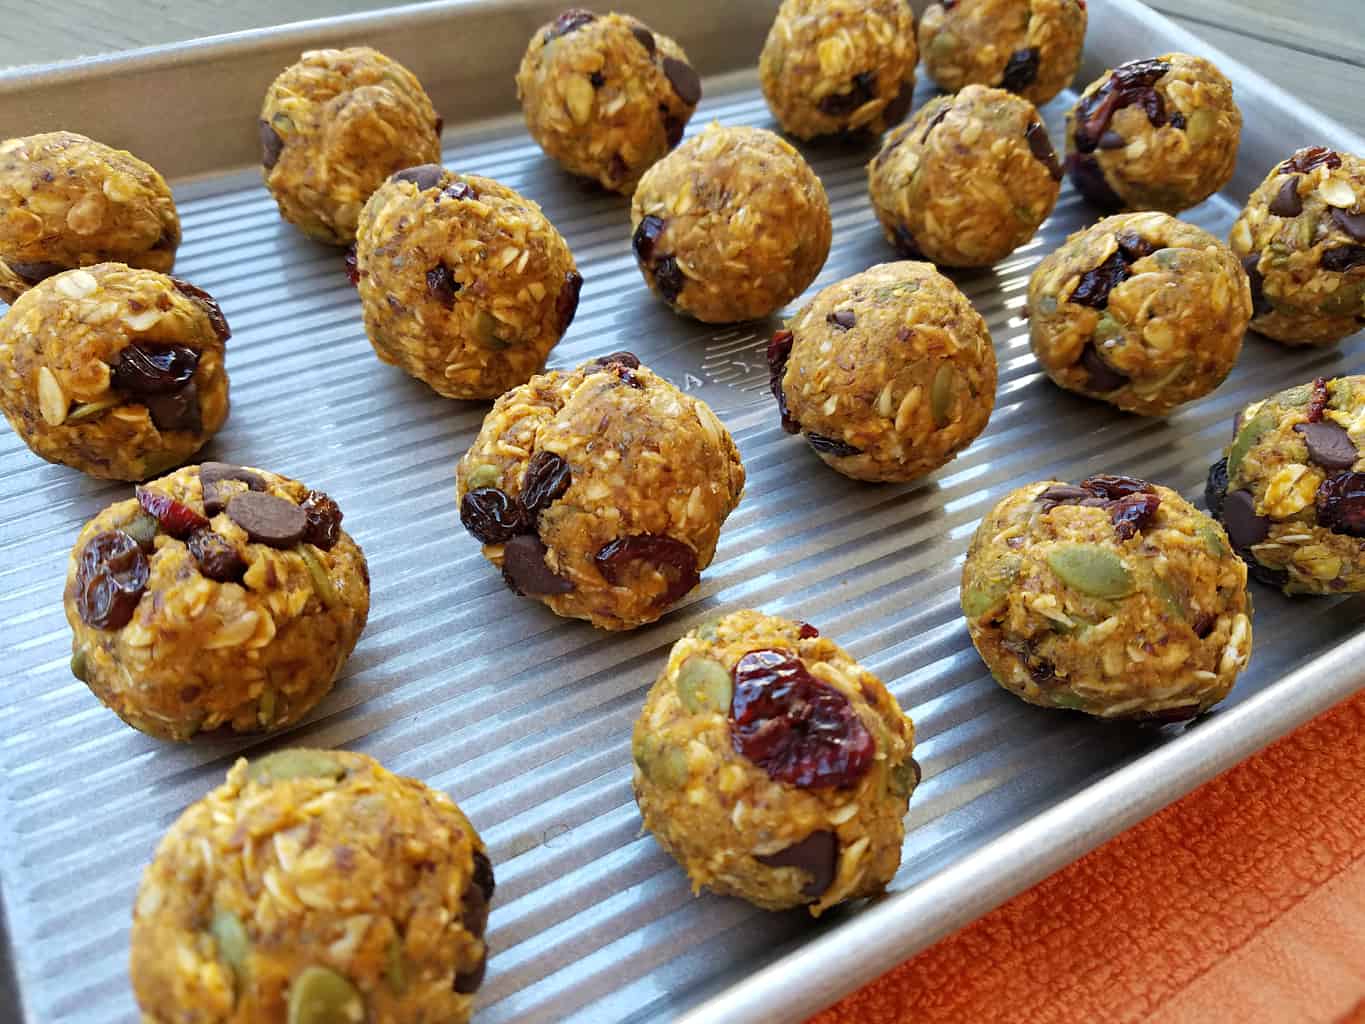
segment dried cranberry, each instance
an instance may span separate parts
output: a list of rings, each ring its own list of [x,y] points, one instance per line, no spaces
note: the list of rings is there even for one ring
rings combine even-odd
[[[766,649],[749,652],[740,659],[733,671],[734,686],[729,722],[733,750],[765,770],[771,779],[801,788],[852,787],[870,770],[877,752],[874,739],[842,692],[812,676],[800,660],[787,651]]]
[[[1333,532],[1355,537],[1365,537],[1365,472],[1342,472],[1326,479],[1319,485],[1316,497],[1319,524],[1325,526]]]
[[[1039,686],[1045,688],[1055,687],[1059,682],[1053,663],[1048,659],[1039,655],[1030,643],[1023,641],[1004,641],[1001,645],[1015,655],[1029,673],[1031,679]]]
[[[1204,612],[1197,615],[1191,623],[1191,627],[1196,636],[1201,640],[1206,638],[1212,633],[1217,621],[1217,617],[1210,613]]]
[[[149,576],[149,565],[145,555],[134,538],[120,530],[102,532],[92,537],[82,549],[77,566],[75,603],[81,619],[93,628],[104,630],[118,629],[129,623],[146,587]]]
[[[330,550],[336,543],[340,535],[340,527],[343,515],[339,507],[326,493],[311,489],[299,507],[306,513],[307,521],[303,541],[323,550]]]
[[[1035,158],[1044,164],[1055,181],[1061,181],[1063,175],[1063,171],[1045,127],[1039,122],[1031,122],[1026,131],[1026,139]]]
[[[673,256],[669,255],[663,257],[656,262],[653,269],[655,282],[663,299],[671,305],[676,301],[685,283],[685,278]]]
[[[200,357],[200,352],[182,345],[137,341],[124,348],[111,368],[111,384],[114,389],[138,396],[169,393],[179,390],[191,379],[197,368]]]
[[[847,457],[861,454],[862,450],[840,439],[831,438],[827,436],[808,432],[805,437],[810,446],[818,452],[835,457]]]
[[[1120,540],[1126,540],[1149,528],[1154,520],[1160,504],[1159,496],[1152,493],[1134,493],[1126,496],[1116,501],[1110,510],[1110,517],[1115,526],[1116,534]]]
[[[1011,92],[1021,92],[1036,81],[1040,60],[1040,52],[1037,47],[1015,50],[1009,58],[1004,69],[1000,87]]]
[[[893,244],[898,253],[910,260],[921,261],[926,261],[926,257],[909,229],[903,225],[897,224],[894,229],[894,237]]]
[[[549,43],[555,39],[571,33],[579,28],[596,20],[596,16],[593,12],[582,9],[572,8],[561,13],[544,35],[544,42]]]
[[[1117,210],[1123,206],[1123,200],[1115,193],[1105,177],[1097,160],[1092,156],[1072,152],[1066,159],[1066,169],[1074,186],[1088,201],[1104,210]]]
[[[172,282],[177,291],[189,298],[201,308],[209,321],[210,325],[219,341],[227,341],[231,336],[231,331],[226,319],[218,303],[207,291],[180,278],[171,277]]]
[[[1315,423],[1322,420],[1330,398],[1326,377],[1317,377],[1312,384],[1311,395],[1307,407],[1307,418],[1310,423]]]
[[[651,214],[643,218],[634,233],[632,240],[632,247],[638,261],[643,268],[652,261],[656,244],[666,226],[666,222],[662,219]]]
[[[560,337],[566,332],[574,319],[578,307],[583,278],[575,269],[566,272],[564,282],[556,299],[555,308],[556,328]]]
[[[187,544],[188,550],[196,562],[202,575],[218,582],[241,582],[247,569],[247,564],[231,541],[210,529],[200,529],[190,535]]]
[[[1206,479],[1205,490],[1205,503],[1212,517],[1221,521],[1224,502],[1226,498],[1229,484],[1229,479],[1227,469],[1227,459],[1223,458],[1214,463],[1210,468]]]
[[[929,121],[925,129],[921,139],[921,146],[925,143],[933,130],[935,128],[945,120],[952,108],[952,103],[950,99],[936,113]]]
[[[603,546],[594,557],[595,566],[610,585],[616,585],[626,565],[639,561],[648,562],[660,567],[672,569],[675,577],[656,604],[660,606],[671,605],[695,587],[700,579],[694,550],[678,540],[664,535],[642,534],[617,538]]]
[[[1325,270],[1342,273],[1346,272],[1361,266],[1365,266],[1365,246],[1355,245],[1350,245],[1330,249],[1323,252],[1321,258],[1321,267]]]
[[[361,276],[358,267],[357,253],[355,244],[351,244],[346,250],[343,261],[345,273],[348,279],[353,286],[357,286]]]
[[[790,414],[782,384],[783,379],[794,341],[791,330],[780,330],[775,333],[767,348],[767,356],[770,372],[770,388],[778,404],[783,430],[789,433],[798,433],[800,429],[799,423]]]
[[[821,636],[818,628],[809,623],[803,622],[799,624],[798,635],[800,639],[809,639]]]
[[[1121,475],[1098,474],[1088,477],[1080,483],[1081,488],[1094,495],[1109,500],[1117,500],[1137,493],[1155,493],[1153,485],[1145,480]]]
[[[1112,289],[1128,279],[1131,275],[1128,264],[1121,252],[1115,252],[1099,266],[1085,273],[1070,296],[1071,302],[1097,309],[1105,309]]]
[[[259,121],[258,131],[262,154],[262,164],[267,171],[271,169],[276,165],[284,147],[284,141],[269,122],[263,119]]]
[[[1254,252],[1243,258],[1242,264],[1248,276],[1253,308],[1253,315],[1258,317],[1269,314],[1274,309],[1264,293],[1264,277],[1259,268],[1259,262],[1262,255],[1258,252]]]
[[[1331,213],[1332,219],[1341,230],[1357,241],[1365,242],[1365,213],[1359,214],[1351,213],[1339,208],[1332,208]]]
[[[456,294],[460,291],[462,286],[455,280],[451,271],[444,263],[440,263],[426,272],[426,287],[429,295],[448,310],[453,309]]]
[[[467,492],[461,500],[460,511],[461,522],[467,530],[484,544],[497,544],[504,543],[524,529],[524,516],[521,503],[497,488],[485,487]]]
[[[1330,169],[1337,169],[1343,164],[1340,155],[1331,149],[1320,146],[1302,148],[1278,168],[1279,173],[1284,174],[1298,173],[1305,174],[1322,165],[1326,165]]]
[[[634,373],[640,366],[639,359],[632,353],[624,351],[610,354],[595,360],[595,365],[604,369],[612,369],[622,382],[637,389],[644,389],[644,384]]]
[[[840,330],[845,331],[852,329],[856,324],[856,316],[853,310],[838,310],[828,314],[826,320]]]
[[[466,182],[456,180],[441,191],[438,198],[450,198],[458,201],[469,200],[477,200],[479,196],[475,188]]]
[[[1156,251],[1156,247],[1140,236],[1136,231],[1130,230],[1119,231],[1115,236],[1119,252],[1130,265],[1141,259],[1151,255]]]
[[[539,451],[534,454],[527,464],[521,491],[520,500],[529,529],[535,529],[542,512],[561,497],[571,487],[572,475],[569,463],[558,454],[547,451]]]
[[[822,98],[817,105],[820,111],[832,117],[842,117],[854,112],[876,96],[876,74],[868,71],[856,74],[851,79],[849,91],[840,93],[831,93]]]
[[[1187,122],[1184,114],[1181,111],[1177,110],[1170,115],[1169,123],[1171,127],[1180,130],[1185,130],[1187,126]]]
[[[1078,104],[1075,113],[1074,141],[1077,150],[1083,154],[1093,153],[1116,111],[1135,104],[1143,107],[1152,125],[1159,126],[1165,123],[1164,102],[1152,86],[1171,69],[1167,62],[1157,59],[1132,61],[1116,67],[1102,86]]]
[[[1276,196],[1268,206],[1268,212],[1278,217],[1291,218],[1299,216],[1303,210],[1303,203],[1298,191],[1299,178],[1295,176],[1286,178]]]
[[[208,525],[208,520],[193,509],[163,493],[139,486],[135,491],[138,502],[146,513],[154,517],[165,532],[176,538],[183,539],[192,532]]]

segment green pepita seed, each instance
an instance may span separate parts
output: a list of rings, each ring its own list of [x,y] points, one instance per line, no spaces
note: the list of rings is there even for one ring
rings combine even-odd
[[[157,520],[153,517],[145,513],[140,513],[128,523],[121,527],[121,530],[133,538],[141,547],[146,548],[151,546],[159,528]]]
[[[470,471],[466,478],[466,490],[472,490],[494,486],[500,482],[501,474],[497,467],[490,464],[480,464]]]
[[[1060,690],[1051,694],[1051,699],[1054,706],[1068,709],[1081,710],[1085,708],[1086,702],[1081,698],[1071,693],[1064,690]]]
[[[904,762],[894,767],[890,772],[889,781],[891,792],[900,797],[910,796],[920,779],[920,770],[913,758],[908,757]]]
[[[1359,313],[1365,298],[1365,286],[1342,285],[1322,302],[1321,309],[1325,314],[1333,316],[1346,316]],[[68,422],[74,417],[68,415]]]
[[[681,701],[689,713],[696,714],[711,712],[726,714],[729,710],[733,693],[733,684],[730,672],[719,662],[711,658],[694,654],[682,663],[675,681],[676,690]]]
[[[653,778],[659,785],[673,789],[681,788],[687,780],[688,768],[684,751],[676,746],[664,745],[654,763]]]
[[[1058,308],[1058,298],[1054,295],[1045,295],[1039,300],[1038,307],[1038,311],[1044,315],[1050,315],[1055,314]]]
[[[291,118],[286,114],[282,113],[276,113],[272,118],[272,125],[277,132],[283,135],[295,131],[295,125]]]
[[[1299,217],[1295,227],[1297,246],[1301,251],[1312,247],[1318,226],[1318,217],[1311,215]]]
[[[1049,567],[1066,585],[1087,595],[1112,600],[1121,598],[1134,592],[1132,576],[1118,555],[1107,549],[1093,544],[1070,544],[1056,547],[1047,556]]]
[[[245,976],[247,962],[251,949],[251,943],[243,924],[236,914],[230,911],[221,909],[214,912],[209,931],[216,943],[220,957],[232,970],[236,986],[240,988]]]
[[[1092,339],[1098,344],[1122,336],[1124,332],[1124,325],[1110,313],[1105,312],[1100,314]]]
[[[365,1004],[359,991],[344,977],[330,968],[314,965],[304,969],[290,984],[288,1004],[288,1024],[360,1024],[365,1018]]]
[[[70,668],[72,675],[83,682],[88,682],[88,673],[87,656],[84,648],[77,648],[73,653],[70,660]]]
[[[1272,397],[1271,402],[1289,408],[1305,407],[1311,399],[1313,389],[1311,384],[1303,384],[1285,390]]]
[[[322,778],[339,779],[346,773],[343,764],[326,751],[300,748],[289,748],[274,752],[250,763],[248,767],[248,778],[254,782],[265,783],[302,778]]]
[[[960,40],[954,33],[946,31],[940,31],[931,44],[931,48],[937,58],[946,59],[952,57],[960,44]]]
[[[1336,410],[1346,410],[1350,408],[1353,402],[1353,384],[1345,379],[1339,379],[1329,384],[1330,399],[1329,408]]]
[[[931,387],[931,414],[936,428],[941,429],[947,426],[951,420],[951,414],[954,403],[957,377],[957,373],[952,364],[944,362],[938,366]]]
[[[257,716],[259,724],[264,728],[270,727],[273,723],[276,706],[276,693],[274,689],[268,688],[263,690],[258,700]]]
[[[1176,270],[1180,269],[1185,250],[1173,248],[1163,248],[1154,253],[1153,257],[1162,269],[1171,270]]]
[[[1243,461],[1250,450],[1261,438],[1275,426],[1277,417],[1273,409],[1264,405],[1251,420],[1243,425],[1239,431],[1229,451],[1227,466],[1229,481],[1234,480]]]
[[[1158,597],[1164,602],[1175,616],[1183,622],[1188,618],[1185,605],[1180,595],[1168,580],[1160,576],[1154,576],[1153,588]]]
[[[969,620],[976,621],[999,606],[1009,591],[1010,582],[996,579],[977,582],[963,589],[960,596],[961,606],[964,614]]]
[[[695,632],[697,637],[708,642],[713,642],[717,639],[719,618],[709,620],[698,626]]]
[[[115,397],[111,397],[94,402],[79,404],[68,413],[65,422],[69,423],[89,419],[118,406],[122,403],[122,399]]]
[[[1227,546],[1223,540],[1218,529],[1211,524],[1202,524],[1198,531],[1206,549],[1213,557],[1221,559],[1227,556],[1229,552]]]
[[[406,989],[406,965],[401,942],[398,937],[394,936],[389,941],[386,952],[385,979],[390,990],[397,995],[402,995]]]
[[[308,544],[300,544],[296,549],[303,559],[316,594],[325,606],[332,609],[339,607],[342,601],[321,561]]]

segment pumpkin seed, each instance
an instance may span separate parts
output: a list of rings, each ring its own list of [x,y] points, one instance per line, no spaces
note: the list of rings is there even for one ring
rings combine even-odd
[[[88,671],[87,656],[84,648],[78,648],[73,653],[70,660],[70,668],[72,675],[83,682],[88,682]]]
[[[274,689],[266,688],[258,699],[258,706],[257,713],[258,723],[264,728],[270,727],[273,723],[276,706],[276,693]]]
[[[288,748],[267,755],[250,763],[248,767],[248,778],[252,781],[264,784],[291,779],[308,778],[322,778],[339,779],[346,773],[343,764],[326,751],[302,748]]]
[[[1093,334],[1093,339],[1097,345],[1123,335],[1124,327],[1122,323],[1110,313],[1104,312],[1100,316]]]
[[[1273,403],[1292,408],[1306,406],[1312,397],[1313,388],[1311,384],[1303,384],[1285,390],[1277,394],[1271,399]]]
[[[1330,393],[1329,408],[1336,410],[1346,410],[1350,408],[1353,402],[1353,386],[1350,381],[1343,378],[1335,381],[1329,385]]]
[[[209,931],[217,946],[219,955],[233,973],[235,986],[239,988],[245,978],[247,962],[251,947],[250,940],[244,927],[237,915],[230,911],[221,909],[214,912]]]
[[[1251,420],[1243,425],[1239,431],[1229,451],[1227,465],[1229,481],[1233,480],[1236,476],[1241,464],[1252,447],[1276,425],[1277,417],[1273,409],[1264,405]]]
[[[1071,544],[1056,547],[1047,556],[1048,565],[1064,584],[1087,595],[1112,600],[1121,598],[1133,593],[1133,582],[1131,574],[1117,554],[1105,548],[1090,544]]]
[[[1152,255],[1160,268],[1168,270],[1179,270],[1183,259],[1183,250],[1175,248],[1162,248]]]
[[[681,749],[662,742],[652,734],[635,738],[632,745],[632,752],[635,762],[648,780],[664,788],[679,788],[686,780],[688,773],[685,755]]]
[[[1323,313],[1333,316],[1345,316],[1360,313],[1362,309],[1362,304],[1365,300],[1365,285],[1342,285],[1322,302],[1321,309]],[[71,416],[68,421],[75,417]]]
[[[1038,310],[1041,314],[1046,315],[1055,314],[1058,308],[1058,298],[1054,295],[1044,295],[1039,301],[1038,306]]]
[[[406,991],[406,969],[401,940],[395,935],[389,941],[386,951],[385,978],[388,986],[393,993],[400,995]]]
[[[1169,581],[1160,576],[1153,576],[1154,584],[1153,588],[1156,593],[1178,619],[1184,621],[1188,618],[1183,600]]]
[[[145,513],[140,513],[132,520],[120,528],[131,537],[143,548],[150,548],[158,531],[158,523],[155,518]]]
[[[365,1018],[365,1004],[359,991],[344,977],[335,971],[325,967],[315,965],[305,968],[290,984],[288,1004],[287,1024],[360,1024]]]
[[[695,655],[686,659],[680,667],[675,681],[675,685],[679,698],[689,713],[698,714],[707,712],[728,713],[733,693],[733,684],[730,672],[719,662],[709,657]]]
[[[1211,524],[1202,524],[1198,531],[1206,549],[1213,557],[1221,559],[1228,555],[1228,549],[1216,527]]]
[[[913,757],[907,757],[905,761],[893,768],[890,773],[889,780],[890,789],[893,794],[902,797],[909,796],[919,783],[921,776],[921,769]]]
[[[996,579],[989,579],[984,581],[976,582],[962,590],[960,600],[964,615],[970,620],[978,620],[987,613],[998,607],[1007,595],[1012,581]]]
[[[318,597],[326,607],[334,609],[340,606],[342,602],[322,562],[307,544],[300,544],[296,549],[304,561],[314,590]]]
[[[474,490],[494,486],[501,480],[501,474],[497,467],[490,464],[479,464],[466,477],[466,490]]]
[[[719,618],[708,620],[699,626],[695,632],[697,637],[708,642],[713,642],[717,640]]]
[[[931,415],[936,428],[942,429],[950,423],[956,388],[957,374],[952,364],[946,362],[939,365],[931,386]]]
[[[120,405],[122,400],[117,397],[110,397],[98,401],[80,404],[73,408],[67,418],[67,422],[76,422],[91,418],[97,415]]]
[[[479,310],[475,316],[473,323],[473,330],[477,339],[484,345],[499,350],[506,348],[508,343],[504,338],[500,336],[503,326],[492,314],[485,310]]]
[[[1086,702],[1078,696],[1064,690],[1060,690],[1051,694],[1051,699],[1054,706],[1076,710],[1081,710],[1085,708]]]

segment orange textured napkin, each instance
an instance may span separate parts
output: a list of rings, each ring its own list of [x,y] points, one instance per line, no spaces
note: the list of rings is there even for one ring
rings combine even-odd
[[[1362,692],[971,925],[942,941],[813,1019],[811,1024],[976,1024],[1153,1021],[1169,1024],[1292,1022],[1365,1024],[1365,698]]]

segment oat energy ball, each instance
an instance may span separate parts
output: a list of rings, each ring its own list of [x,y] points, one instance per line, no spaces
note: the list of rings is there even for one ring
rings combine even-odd
[[[1174,214],[1198,204],[1223,187],[1233,175],[1239,147],[1242,119],[1230,82],[1209,60],[1174,52],[1154,59],[1131,61],[1107,72],[1090,85],[1067,117],[1067,169],[1074,185],[1089,201],[1106,210],[1159,210]]]
[[[1086,0],[942,0],[926,9],[919,28],[919,46],[932,79],[945,91],[955,92],[970,84],[997,86],[1019,94],[1038,104],[1046,103],[1071,84],[1080,65],[1087,22]]]
[[[972,85],[955,95],[930,100],[909,122],[888,134],[878,155],[868,164],[869,193],[887,240],[906,258],[957,267],[986,267],[1002,259],[1031,238],[1053,209],[1059,194],[1062,171],[1040,113],[1029,101],[1002,90]]]
[[[678,144],[702,94],[701,81],[682,48],[671,38],[654,32],[634,17],[613,13],[603,16],[574,7],[537,31],[529,43],[515,81],[529,132],[544,151],[571,173],[599,182],[606,189],[630,196],[643,172]]]
[[[5,140],[0,145],[0,298],[10,304],[32,285],[66,269],[110,262],[165,272],[171,270],[181,237],[179,217],[168,185],[155,169],[128,153],[71,132],[61,131]]]
[[[403,369],[444,396],[456,398],[493,398],[542,369],[548,353],[566,331],[576,312],[582,281],[566,242],[536,204],[490,178],[454,174],[437,165],[425,165],[398,172],[373,194],[361,214],[356,250],[358,285],[366,330],[380,359]]]
[[[1230,372],[1238,356],[1252,309],[1249,279],[1230,250],[1210,234],[1159,212],[1114,215],[1072,235],[1060,248],[1042,261],[1030,279],[1028,298],[1031,350],[1051,379],[1065,389],[1104,400],[1126,411],[1157,417],[1214,390]]]
[[[740,897],[769,911],[807,906],[814,917],[842,901],[880,894],[899,868],[907,804],[921,774],[912,754],[915,727],[882,682],[811,625],[744,610],[724,616],[686,634],[675,645],[636,722],[632,743],[634,791],[645,826],[687,872],[694,888]]]
[[[457,466],[457,482],[461,524],[483,544],[483,555],[499,569],[512,591],[539,600],[561,616],[587,619],[602,629],[624,630],[654,621],[692,590],[713,558],[721,524],[738,503],[746,478],[732,437],[705,403],[684,394],[623,351],[584,364],[571,372],[552,371],[510,391],[496,401],[472,447]]]
[[[265,183],[279,205],[281,216],[316,241],[342,246],[354,241],[361,209],[371,194],[394,172],[410,166],[439,162],[441,120],[418,80],[405,67],[369,47],[306,51],[298,62],[279,74],[267,92],[259,120]]]
[[[1282,391],[1241,410],[1234,423],[1234,438],[1223,458],[1211,468],[1205,496],[1212,514],[1222,521],[1237,552],[1245,559],[1254,578],[1289,593],[1332,594],[1365,590],[1365,463],[1360,450],[1365,447],[1365,376],[1323,378]]]
[[[1250,326],[1259,333],[1289,345],[1331,345],[1365,327],[1365,159],[1319,146],[1300,150],[1276,167],[1251,197],[1230,234],[1231,250],[1241,259],[1250,276],[1255,312]]]
[[[825,288],[775,335],[769,349],[772,388],[787,432],[803,432],[809,444],[828,465],[851,478],[874,481],[912,480],[949,462],[984,429],[994,404],[997,364],[986,323],[954,284],[925,262],[884,263]]]
[[[0,323],[0,408],[20,438],[40,457],[105,479],[140,480],[185,462],[219,430],[228,416],[229,403],[224,344],[231,332],[213,297],[187,282],[152,271],[108,263],[67,271],[46,279],[19,297]]]
[[[236,732],[274,731],[295,723],[328,693],[367,621],[370,582],[363,552],[341,527],[342,512],[328,495],[264,470],[206,461],[137,488],[136,497],[110,505],[82,528],[69,562],[63,604],[73,632],[72,672],[128,724],[153,736],[179,741],[226,725]]]
[[[828,255],[833,232],[824,186],[799,153],[785,141],[766,130],[713,124],[652,167],[641,180],[632,200],[633,249],[647,284],[673,308],[710,324],[765,318],[799,295],[816,278]]]
[[[1009,494],[983,520],[969,548],[962,576],[961,603],[972,641],[997,682],[1032,704],[1078,710],[1103,718],[1176,722],[1203,713],[1226,696],[1251,653],[1251,628],[1246,566],[1233,552],[1221,527],[1170,489],[1130,477],[1098,475],[1074,485],[1052,481],[1030,484]]]
[[[436,1024],[467,1024],[485,969],[487,948],[484,936],[495,876],[482,839],[452,799],[416,780],[391,774],[370,757],[342,751],[286,748],[252,761],[237,759],[223,784],[189,807],[164,836],[143,875],[134,908],[129,972],[144,1024]]]
[[[903,120],[911,107],[918,54],[912,10],[904,0],[784,0],[768,35],[759,62],[760,80],[768,105],[786,133],[805,139],[836,133],[865,130],[879,133]]]

